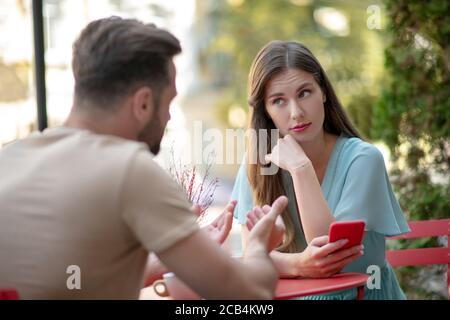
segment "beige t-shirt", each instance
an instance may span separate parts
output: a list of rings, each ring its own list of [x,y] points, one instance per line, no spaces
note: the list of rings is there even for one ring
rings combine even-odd
[[[93,134],[89,131],[69,128],[54,128],[38,133],[0,149],[0,287],[14,286],[22,299],[136,299],[143,284],[143,275],[149,251],[160,252],[198,230],[194,215],[189,212],[190,205],[184,192],[154,161],[145,144],[131,141],[113,136]]]

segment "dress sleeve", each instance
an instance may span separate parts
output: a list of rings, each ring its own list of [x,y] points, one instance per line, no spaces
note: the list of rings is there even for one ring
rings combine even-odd
[[[367,231],[374,231],[389,236],[399,235],[410,231],[401,209],[392,189],[386,170],[383,157],[380,151],[374,146],[370,145],[353,158],[348,168],[341,196],[334,212],[334,215],[337,221],[354,220],[365,220]]]
[[[231,197],[232,200],[237,200],[237,205],[234,211],[234,217],[238,220],[239,224],[246,224],[246,216],[247,212],[253,208],[254,204],[250,184],[247,176],[245,160],[241,165],[237,174],[234,185]]]

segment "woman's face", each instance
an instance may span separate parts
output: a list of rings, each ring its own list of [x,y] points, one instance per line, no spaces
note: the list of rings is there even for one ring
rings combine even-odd
[[[298,143],[313,141],[323,129],[325,96],[311,73],[298,69],[288,69],[276,75],[266,84],[264,101],[266,110],[276,126],[280,131],[281,136],[288,134],[292,135]]]

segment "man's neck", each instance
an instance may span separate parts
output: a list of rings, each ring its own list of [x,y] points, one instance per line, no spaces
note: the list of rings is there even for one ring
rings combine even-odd
[[[136,136],[120,121],[119,122],[119,117],[101,112],[87,112],[77,111],[75,106],[73,107],[68,117],[64,123],[63,126],[71,128],[85,129],[97,134],[112,135],[132,140],[136,140]]]

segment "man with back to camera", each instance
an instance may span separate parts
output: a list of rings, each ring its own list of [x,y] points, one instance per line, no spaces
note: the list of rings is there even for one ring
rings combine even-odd
[[[137,299],[146,273],[153,274],[159,270],[171,270],[204,298],[221,299],[272,299],[278,275],[269,257],[269,239],[275,220],[286,205],[287,200],[284,196],[275,201],[270,212],[252,230],[242,263],[235,261],[197,225],[184,192],[151,158],[158,153],[166,124],[170,118],[169,105],[176,94],[174,56],[182,51],[179,42],[172,34],[149,24],[144,24],[136,20],[113,17],[90,22],[73,45],[73,70],[75,81],[74,104],[64,126],[35,133],[3,148],[0,155],[0,287],[15,287],[23,299]],[[68,266],[80,267],[80,288],[68,288]],[[145,269],[149,251],[155,253],[162,263],[158,261]],[[230,204],[225,211],[229,213],[234,210],[234,204]]]

